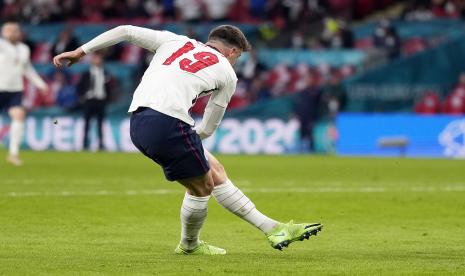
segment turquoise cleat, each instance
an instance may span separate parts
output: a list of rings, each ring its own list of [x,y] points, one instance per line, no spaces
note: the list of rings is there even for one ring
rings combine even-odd
[[[271,232],[267,234],[267,238],[272,247],[281,251],[284,247],[288,247],[292,242],[298,241],[302,241],[305,239],[309,239],[309,237],[313,235],[316,236],[318,232],[322,230],[323,225],[319,223],[310,223],[294,224],[292,220],[287,224],[281,223],[274,228]]]

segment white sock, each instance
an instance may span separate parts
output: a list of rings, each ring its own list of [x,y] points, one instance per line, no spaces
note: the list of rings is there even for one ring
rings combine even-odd
[[[266,234],[270,232],[278,223],[278,222],[266,216],[257,210],[253,202],[238,188],[228,179],[225,183],[215,187],[212,193],[214,197],[222,206],[242,219],[248,222],[258,228]]]
[[[210,196],[202,197],[197,197],[186,193],[182,204],[181,211],[181,223],[182,227],[181,232],[181,246],[186,249],[193,249],[198,245],[199,241],[199,233],[207,215],[208,199],[209,201]]]
[[[10,135],[9,150],[9,154],[14,156],[18,156],[19,152],[19,149],[22,142],[24,130],[24,123],[23,121],[13,120],[10,127]]]

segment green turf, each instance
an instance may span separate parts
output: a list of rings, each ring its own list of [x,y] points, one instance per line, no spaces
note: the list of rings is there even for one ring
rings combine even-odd
[[[139,154],[24,152],[25,166],[16,169],[0,161],[0,274],[36,275],[41,274],[124,274],[201,275],[237,274],[260,275],[362,274],[367,275],[390,274],[465,274],[465,165],[464,161],[446,160],[377,159],[293,156],[220,156],[232,180],[248,193],[260,210],[272,217],[284,221],[291,219],[299,221],[321,222],[326,226],[320,236],[304,242],[296,242],[283,252],[272,249],[260,232],[222,209],[212,199],[209,206],[209,215],[202,234],[204,240],[228,250],[228,255],[215,257],[179,256],[172,254],[179,238],[179,209],[183,194],[178,184],[166,182],[162,176],[161,170]]]

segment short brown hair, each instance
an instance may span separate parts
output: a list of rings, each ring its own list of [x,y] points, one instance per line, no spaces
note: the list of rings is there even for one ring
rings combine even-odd
[[[231,46],[236,47],[245,52],[250,51],[252,47],[247,40],[247,39],[240,29],[234,26],[230,25],[222,25],[212,29],[208,37],[209,41],[213,40],[217,40]]]

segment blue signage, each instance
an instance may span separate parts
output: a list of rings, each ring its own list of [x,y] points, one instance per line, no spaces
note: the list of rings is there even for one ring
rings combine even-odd
[[[403,155],[413,157],[436,157],[465,158],[465,116],[433,115],[395,114],[373,114],[341,113],[337,119],[337,127],[339,135],[336,148],[339,155],[366,155],[389,156]]]

